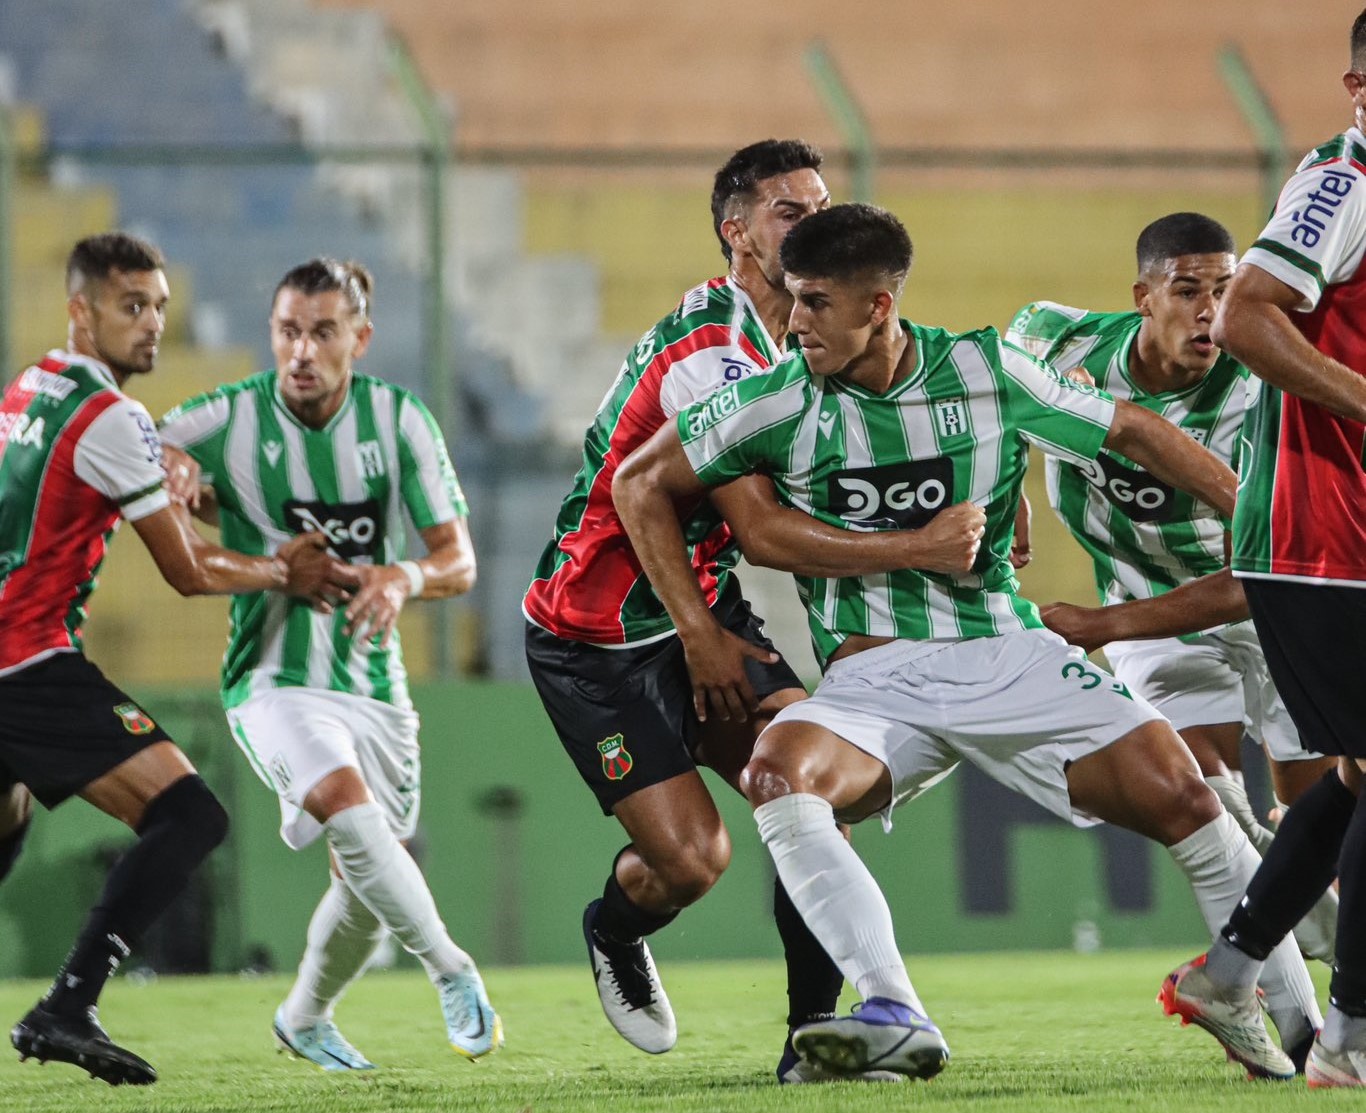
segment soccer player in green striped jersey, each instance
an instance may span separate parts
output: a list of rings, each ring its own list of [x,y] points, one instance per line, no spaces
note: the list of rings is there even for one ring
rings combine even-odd
[[[191,400],[164,418],[161,435],[196,461],[227,545],[246,553],[267,551],[293,534],[319,530],[349,567],[352,584],[337,586],[335,612],[257,594],[234,600],[221,692],[233,735],[257,775],[280,796],[283,839],[296,849],[325,834],[335,872],[311,922],[296,983],[274,1017],[274,1032],[281,1047],[328,1070],[364,1070],[373,1065],[340,1034],[332,1018],[335,1004],[387,931],[420,960],[437,990],[452,1048],[469,1059],[498,1048],[503,1033],[473,962],[448,936],[424,878],[402,843],[414,834],[420,793],[419,723],[410,701],[395,622],[407,600],[461,595],[475,582],[475,558],[466,521],[466,505],[435,420],[412,393],[352,370],[371,340],[369,273],[361,265],[322,258],[298,266],[283,276],[271,302],[270,337],[277,368]],[[406,512],[428,551],[420,560],[404,558]]]
[[[1292,803],[1331,767],[1332,760],[1306,751],[1270,676],[1241,588],[1224,563],[1228,524],[1211,508],[1173,489],[1109,451],[1082,468],[1046,458],[1049,503],[1093,561],[1101,608],[1055,604],[1042,610],[1046,624],[1087,651],[1104,646],[1115,675],[1150,701],[1172,722],[1198,761],[1203,774],[1261,854],[1274,836],[1256,820],[1242,782],[1239,751],[1244,729],[1266,749],[1280,806]],[[1248,402],[1249,376],[1240,364],[1214,347],[1209,337],[1216,311],[1237,264],[1233,239],[1221,224],[1198,213],[1174,213],[1147,225],[1138,237],[1133,311],[1096,313],[1048,302],[1032,302],[1016,315],[1006,338],[1064,373],[1079,373],[1108,393],[1157,412],[1234,467]],[[1337,915],[1336,893],[1330,892],[1295,934],[1304,953],[1331,962]],[[1317,1024],[1308,1018],[1295,1031],[1281,1031],[1282,1042],[1302,1062]]]
[[[1018,590],[1009,562],[1012,526],[1030,443],[1079,465],[1109,448],[1229,514],[1236,480],[1228,466],[1145,408],[1067,382],[988,329],[957,335],[901,320],[895,306],[910,265],[911,243],[896,217],[867,205],[841,205],[803,221],[785,238],[780,255],[794,304],[790,327],[802,345],[769,375],[726,389],[684,411],[619,470],[613,496],[643,566],[678,627],[704,625],[707,618],[671,508],[673,501],[753,470],[768,472],[786,503],[842,528],[877,531],[922,526],[954,503],[973,501],[986,512],[986,530],[971,570],[953,576],[906,569],[879,576],[797,579],[825,676],[812,697],[782,710],[761,736],[741,780],[763,838],[797,907],[864,1000],[853,1016],[804,1026],[793,1038],[799,1052],[834,1069],[858,1069],[871,1063],[923,1078],[943,1068],[949,1049],[909,982],[881,891],[835,826],[883,813],[934,784],[966,758],[1009,787],[1079,825],[1110,821],[1162,842],[1188,879],[1208,923],[1224,916],[1259,861],[1246,837],[1205,784],[1179,737],[1153,707],[1049,630]],[[1295,1068],[1270,1038],[1259,1015],[1249,1014],[1242,1057],[1253,1071],[1291,1077]],[[1276,952],[1277,974],[1298,981],[1312,998],[1312,983],[1293,944]],[[726,639],[713,628],[715,653],[726,654]]]

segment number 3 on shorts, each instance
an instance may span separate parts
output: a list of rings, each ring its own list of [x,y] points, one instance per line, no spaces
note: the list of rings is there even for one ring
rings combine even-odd
[[[1080,661],[1069,661],[1062,667],[1061,674],[1064,679],[1080,678],[1082,690],[1091,690],[1101,685],[1108,679],[1110,680],[1109,689],[1121,695],[1125,698],[1132,700],[1132,695],[1126,685],[1120,681],[1087,667]]]

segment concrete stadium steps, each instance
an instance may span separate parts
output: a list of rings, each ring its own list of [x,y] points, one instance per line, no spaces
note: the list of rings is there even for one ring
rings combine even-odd
[[[802,53],[813,40],[826,40],[883,145],[1175,147],[1196,150],[1250,146],[1252,137],[1217,72],[1215,54],[1227,40],[1242,44],[1298,146],[1308,147],[1345,127],[1350,113],[1335,79],[1346,63],[1348,30],[1361,5],[1345,0],[1286,5],[1280,0],[1150,0],[1145,4],[1100,6],[1080,0],[1035,0],[1034,4],[876,5],[833,13],[823,0],[788,0],[781,7],[703,0],[683,5],[625,5],[609,0],[505,6],[429,0],[318,0],[333,9],[379,9],[408,40],[429,82],[460,105],[459,139],[474,146],[731,148],[764,135],[801,135],[832,147],[841,141],[803,65]]]

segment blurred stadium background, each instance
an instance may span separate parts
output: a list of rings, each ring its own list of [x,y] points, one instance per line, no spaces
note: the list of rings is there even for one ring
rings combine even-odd
[[[764,136],[802,136],[823,146],[835,199],[873,199],[904,218],[918,252],[904,309],[918,320],[960,328],[1005,324],[1018,306],[1040,297],[1106,310],[1126,306],[1137,230],[1170,210],[1197,209],[1225,221],[1243,246],[1255,235],[1276,188],[1302,151],[1346,126],[1346,103],[1336,79],[1360,0],[1204,0],[1102,6],[1075,0],[927,5],[850,3],[623,5],[607,0],[502,5],[471,0],[0,0],[0,352],[8,376],[66,337],[61,264],[78,236],[119,226],[152,237],[170,258],[174,313],[158,371],[135,389],[156,415],[192,394],[268,365],[265,320],[274,283],[291,264],[320,253],[363,259],[377,275],[376,338],[365,368],[417,389],[440,415],[471,502],[481,579],[467,600],[410,608],[403,636],[424,722],[426,806],[420,853],[455,936],[484,962],[576,961],[579,917],[620,840],[573,775],[524,675],[519,599],[575,467],[581,434],[628,346],[692,285],[723,269],[706,210],[712,172],[734,148]],[[968,774],[901,814],[893,838],[862,829],[858,845],[887,888],[905,947],[922,950],[1192,944],[1203,934],[1180,880],[1136,839],[1072,831]],[[275,837],[275,801],[241,762],[222,725],[214,684],[226,625],[221,601],[177,599],[134,540],[115,543],[89,623],[89,655],[149,706],[203,767],[236,818],[232,839],[147,950],[158,970],[293,966],[323,878],[322,852],[291,856]],[[42,975],[55,966],[123,833],[78,805],[38,819],[23,865],[0,892],[0,975]],[[716,892],[660,939],[660,956],[774,955],[766,865],[744,808],[727,798],[736,862]],[[1035,561],[1022,578],[1036,601],[1093,599],[1087,563],[1050,516],[1037,486]],[[814,675],[795,593],[781,575],[741,575],[781,646]]]

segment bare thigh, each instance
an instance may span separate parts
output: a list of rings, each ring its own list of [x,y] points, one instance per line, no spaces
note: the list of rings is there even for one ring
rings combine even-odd
[[[140,826],[148,804],[177,781],[195,773],[195,768],[184,754],[172,741],[160,741],[146,747],[85,787],[80,796],[101,810],[135,830]]]

